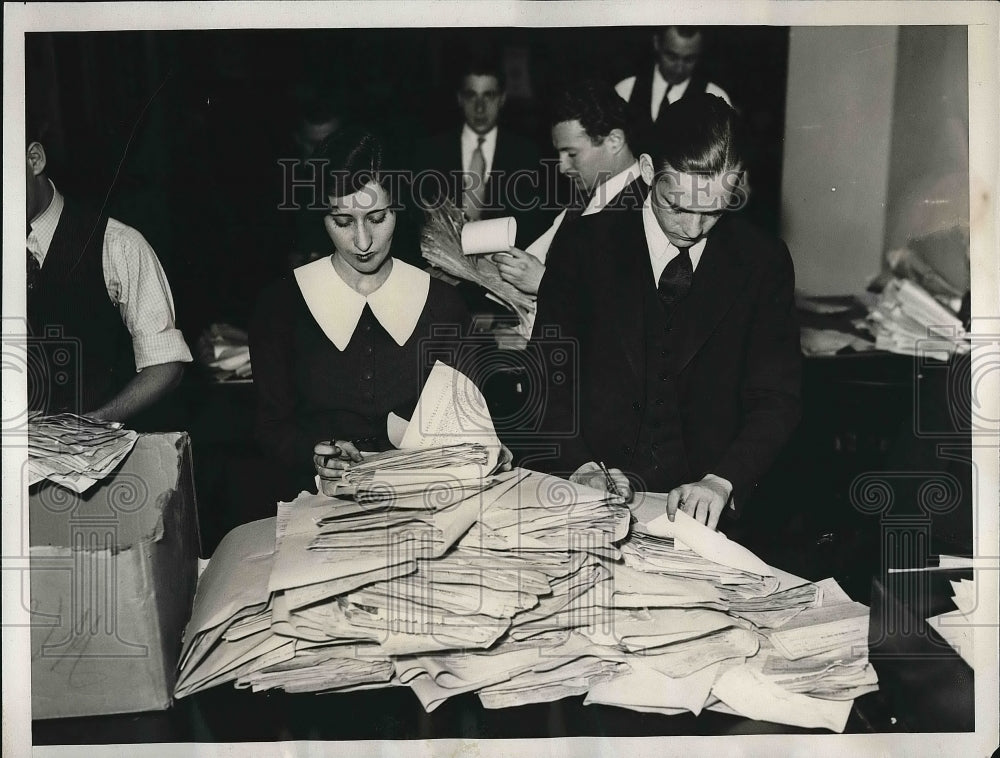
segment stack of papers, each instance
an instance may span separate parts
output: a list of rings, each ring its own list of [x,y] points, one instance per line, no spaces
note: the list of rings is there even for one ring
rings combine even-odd
[[[971,348],[961,320],[916,283],[907,279],[893,279],[888,282],[879,299],[869,311],[868,324],[876,338],[876,348],[906,355],[925,355],[946,360],[956,353],[967,353]]]
[[[29,452],[29,486],[46,479],[80,494],[115,470],[133,448],[138,437],[137,432],[123,429],[121,424],[68,413],[47,416],[32,416],[29,420],[28,432]]]
[[[705,708],[780,723],[843,732],[853,699],[877,688],[877,677],[867,658],[868,608],[849,599],[832,579],[813,584],[769,566],[747,550],[678,511],[673,522],[664,515],[634,525],[632,535],[621,547],[625,566],[615,565],[607,629],[584,632],[593,643],[625,651],[629,670],[591,689],[585,701],[665,714],[700,711]],[[634,508],[645,517],[667,510],[664,496],[641,493]]]
[[[428,712],[456,694],[476,692],[485,707],[501,708],[585,694],[586,701],[663,714],[713,710],[800,726],[843,731],[854,698],[878,687],[867,657],[868,608],[850,600],[832,579],[813,584],[769,566],[751,552],[679,511],[672,522],[665,515],[665,495],[639,494],[634,515],[608,493],[528,470],[497,471],[499,444],[487,438],[472,442],[460,433],[475,403],[456,410],[430,397],[416,433],[417,414],[401,436],[419,440],[415,446],[351,468],[343,479],[354,489],[354,500],[303,493],[291,503],[279,503],[277,518],[242,526],[226,537],[203,574],[181,656],[177,697],[232,680],[239,687],[321,692],[408,685]],[[457,470],[472,467],[455,478],[461,486],[390,491],[383,497],[357,496],[378,479],[439,482],[441,470]],[[441,374],[439,383],[453,399],[456,377]]]
[[[988,604],[981,602],[977,597],[975,580],[963,579],[957,582],[952,581],[953,599],[957,609],[928,619],[928,623],[954,648],[970,667],[974,667],[974,626],[989,627],[991,623],[987,616]],[[945,556],[941,556],[943,564]]]

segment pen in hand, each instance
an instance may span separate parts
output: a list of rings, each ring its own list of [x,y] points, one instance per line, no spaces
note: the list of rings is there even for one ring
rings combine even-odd
[[[598,464],[599,465],[605,477],[606,483],[606,489],[611,493],[619,498],[623,497],[617,485],[611,475],[610,472],[603,461]]]

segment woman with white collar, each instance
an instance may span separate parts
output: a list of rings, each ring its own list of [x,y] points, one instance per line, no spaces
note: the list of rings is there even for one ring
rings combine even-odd
[[[287,475],[280,496],[289,499],[310,486],[317,468],[339,468],[359,458],[358,449],[386,449],[389,445],[385,421],[390,410],[408,419],[435,358],[459,355],[458,342],[470,323],[467,309],[454,288],[389,254],[397,218],[379,141],[366,132],[343,131],[330,136],[314,153],[322,196],[327,203],[321,219],[333,244],[333,254],[299,267],[261,294],[250,333],[250,347],[258,404],[256,430],[259,443],[270,458],[281,464]]]

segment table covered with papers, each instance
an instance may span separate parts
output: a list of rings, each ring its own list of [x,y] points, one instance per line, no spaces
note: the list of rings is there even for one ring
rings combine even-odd
[[[401,497],[381,507],[305,492],[293,502],[280,504],[278,516],[239,527],[224,540],[203,575],[181,657],[176,695],[181,698],[229,682],[254,691],[339,692],[378,688],[408,688],[428,714],[456,696],[475,692],[484,708],[506,708],[584,695],[584,702],[670,715],[711,710],[800,727],[844,731],[854,698],[877,688],[877,677],[867,659],[868,608],[852,601],[832,581],[809,583],[768,566],[745,549],[683,515],[630,524],[632,514],[604,493],[535,472],[514,468],[474,495]],[[637,514],[664,511],[661,497],[639,497]]]

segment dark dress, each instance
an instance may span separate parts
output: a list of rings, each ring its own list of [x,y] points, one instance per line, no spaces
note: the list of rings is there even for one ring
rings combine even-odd
[[[281,498],[291,498],[303,489],[312,489],[315,472],[312,461],[313,446],[324,439],[357,440],[367,449],[387,449],[386,415],[391,411],[409,419],[425,380],[437,359],[459,369],[462,362],[462,336],[468,332],[469,316],[461,297],[448,285],[431,277],[426,299],[414,330],[403,345],[398,344],[379,321],[367,303],[343,352],[328,338],[307,305],[294,276],[286,276],[272,285],[261,294],[250,330],[250,346],[257,400],[256,435],[261,449],[276,468],[282,469]]]

